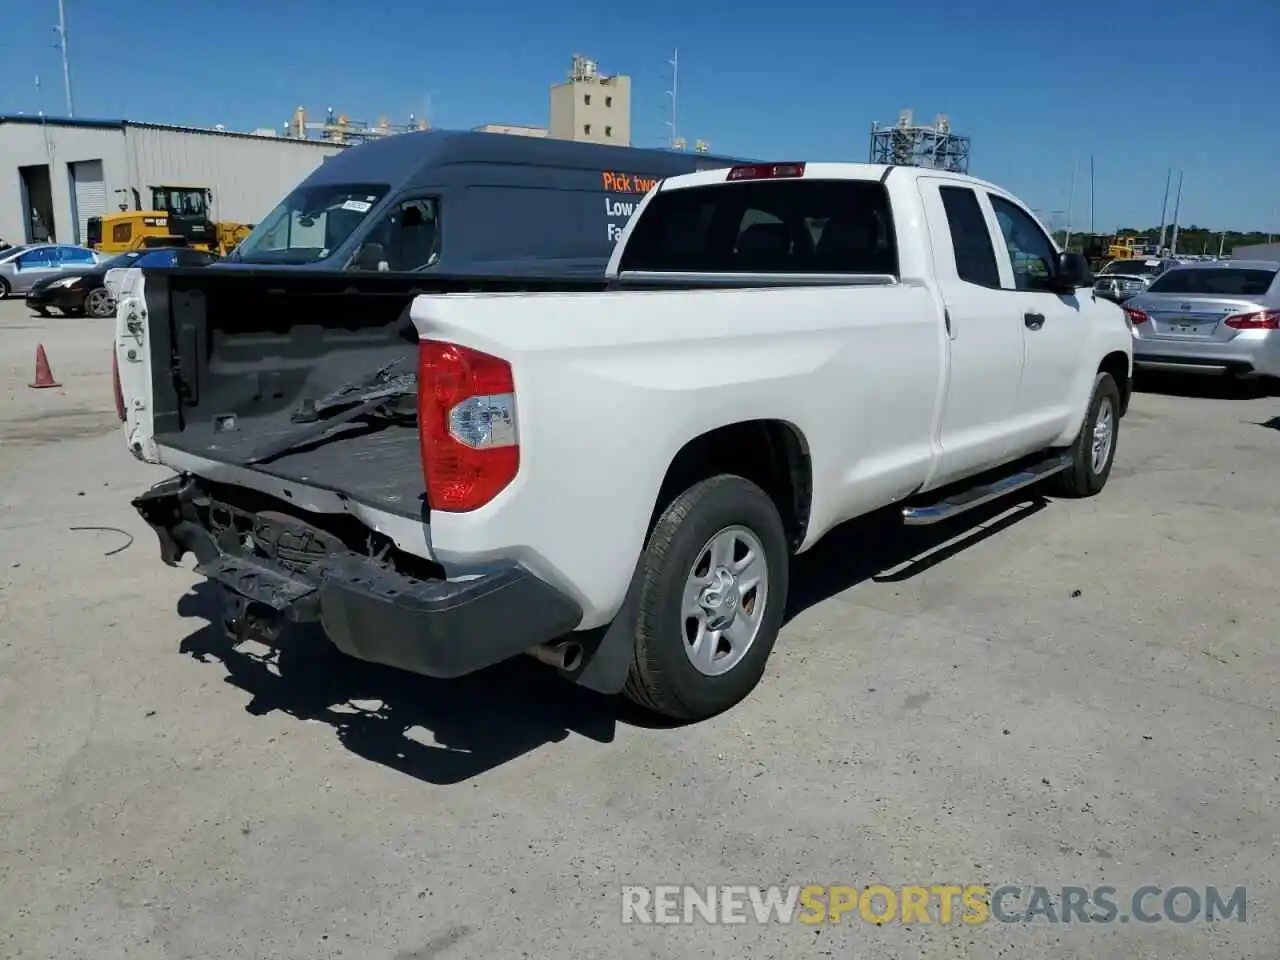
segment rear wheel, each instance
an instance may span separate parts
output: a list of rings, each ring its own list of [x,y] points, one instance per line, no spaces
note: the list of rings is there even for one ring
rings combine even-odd
[[[702,481],[685,490],[664,510],[650,536],[640,566],[640,592],[631,629],[634,640],[634,658],[624,693],[629,699],[650,710],[680,720],[700,719],[722,712],[745,698],[758,684],[782,623],[788,594],[790,553],[782,520],[774,503],[758,486],[738,476],[725,474]]]
[[[111,317],[114,313],[114,303],[105,287],[97,287],[90,290],[85,296],[84,309],[91,317],[100,318]]]
[[[1092,496],[1101,491],[1108,479],[1114,459],[1119,426],[1120,392],[1114,379],[1109,373],[1099,373],[1096,378],[1088,410],[1077,438],[1067,452],[1071,462],[1069,468],[1050,478],[1055,493],[1062,497],[1080,498]]]
[[[7,281],[2,277],[0,277],[0,300],[4,300],[9,296],[11,289]]]

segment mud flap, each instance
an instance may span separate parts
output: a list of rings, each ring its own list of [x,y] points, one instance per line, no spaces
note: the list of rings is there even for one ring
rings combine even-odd
[[[634,658],[635,642],[633,631],[638,600],[641,564],[637,562],[628,592],[619,612],[607,627],[575,635],[573,639],[582,641],[584,652],[582,662],[576,671],[562,674],[567,680],[596,692],[612,696],[623,691]]]

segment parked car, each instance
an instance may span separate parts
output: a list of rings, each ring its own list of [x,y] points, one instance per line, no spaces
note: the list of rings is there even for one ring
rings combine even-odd
[[[0,300],[14,293],[24,293],[41,280],[65,275],[69,271],[91,268],[103,259],[91,249],[77,246],[52,244],[31,244],[15,247],[0,253]]]
[[[335,645],[354,657],[449,678],[528,652],[586,688],[627,695],[651,710],[680,719],[707,717],[736,703],[757,685],[785,615],[792,555],[807,550],[843,521],[896,504],[905,524],[931,524],[1043,480],[1061,497],[1091,497],[1106,485],[1130,388],[1132,337],[1119,306],[1075,293],[1092,282],[1085,258],[1060,251],[1025,205],[996,186],[956,173],[866,164],[754,164],[670,178],[648,193],[626,226],[600,285],[505,286],[480,279],[278,270],[126,271],[117,318],[118,407],[130,448],[179,472],[134,501],[170,564],[192,551],[200,573],[224,588],[224,626],[235,636],[273,637],[284,619],[319,621]]]
[[[1135,365],[1192,372],[1280,377],[1280,262],[1235,260],[1181,264],[1163,274],[1142,294],[1129,300],[1124,306],[1133,328]]]
[[[1166,258],[1130,258],[1118,260],[1114,260],[1104,266],[1096,277],[1093,289],[1096,295],[1120,303],[1146,290],[1152,281],[1173,265],[1173,261]]]
[[[65,269],[34,284],[27,294],[26,304],[40,315],[47,316],[50,307],[68,316],[108,317],[114,315],[115,303],[108,281],[109,272],[131,266],[148,267],[171,266],[204,266],[218,260],[217,255],[198,250],[174,247],[130,251],[86,266],[81,270]]]

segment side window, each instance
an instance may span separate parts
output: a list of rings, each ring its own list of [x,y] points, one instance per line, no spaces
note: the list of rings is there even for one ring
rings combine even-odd
[[[401,201],[377,224],[372,228],[365,240],[365,244],[379,244],[383,249],[384,257],[377,269],[395,272],[416,272],[434,266],[440,257],[439,204],[435,198],[414,198]],[[358,254],[350,269],[368,269],[360,263],[362,258]]]
[[[62,263],[77,264],[88,264],[93,262],[92,252],[87,249],[79,247],[60,247],[61,259]]]
[[[957,273],[961,280],[981,286],[996,289],[1001,287],[998,267],[989,229],[976,195],[973,190],[964,187],[942,186],[939,190],[949,225]]]
[[[54,247],[43,247],[22,255],[18,259],[19,266],[23,268],[32,269],[52,266],[54,262]]]
[[[1011,261],[1016,285],[1019,290],[1046,290],[1056,256],[1053,244],[1031,217],[1019,207],[1001,197],[991,195],[990,199],[1002,232]]]

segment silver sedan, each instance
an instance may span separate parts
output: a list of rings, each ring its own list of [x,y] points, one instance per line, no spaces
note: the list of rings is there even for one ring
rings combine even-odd
[[[1122,304],[1132,328],[1135,366],[1187,371],[1280,377],[1280,262],[1261,261],[1185,262],[1163,273],[1145,291]]]
[[[80,246],[56,244],[30,244],[9,248],[0,252],[0,300],[11,294],[27,292],[38,281],[71,270],[83,270],[97,265],[103,258],[93,250]]]

